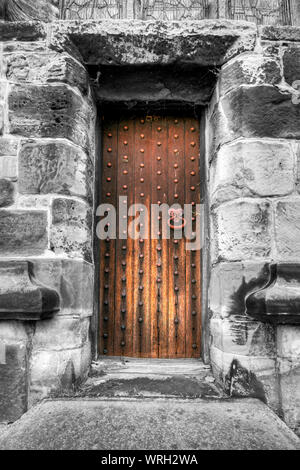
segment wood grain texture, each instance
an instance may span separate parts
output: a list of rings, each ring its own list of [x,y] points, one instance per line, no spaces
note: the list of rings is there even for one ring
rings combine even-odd
[[[194,203],[194,213],[200,201],[199,152],[199,122],[193,118],[153,116],[142,116],[119,121],[104,121],[102,159],[102,201],[116,204],[120,200],[120,206],[126,202],[129,208],[134,202],[137,206],[135,215],[128,217],[128,227],[139,217],[138,226],[140,232],[135,239],[126,236],[125,216],[117,211],[117,240],[100,241],[100,312],[99,351],[100,355],[157,358],[200,357],[201,323],[200,250],[186,251],[186,238],[177,239],[178,230],[170,230],[170,239],[164,239],[164,225],[168,219],[161,212],[151,221],[151,205],[177,204],[183,208],[185,204]],[[146,212],[141,210],[140,203],[148,210],[147,218],[143,219]],[[196,223],[194,219],[192,231],[196,230]]]

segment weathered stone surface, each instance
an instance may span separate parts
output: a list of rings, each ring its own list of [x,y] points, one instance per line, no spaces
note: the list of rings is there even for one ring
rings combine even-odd
[[[0,254],[5,256],[22,255],[30,255],[43,253],[43,252],[47,247],[48,240],[47,233],[47,211],[30,211],[16,210],[12,211],[6,210],[2,210],[0,213]]]
[[[222,205],[213,211],[214,243],[213,260],[228,260],[233,261],[254,259],[265,258],[269,256],[271,251],[271,226],[270,203],[262,201],[251,201],[247,200],[228,203]]]
[[[300,325],[300,265],[295,263],[280,263],[278,264],[272,263],[269,268],[270,271],[268,283],[262,288],[248,295],[246,302],[246,312],[250,317],[260,321],[275,324],[291,324]]]
[[[1,21],[3,19],[5,19],[6,11],[6,3],[8,2],[4,1],[0,4],[0,17]]]
[[[277,256],[280,260],[287,261],[285,260],[297,261],[299,260],[300,252],[300,199],[291,199],[278,202],[275,207],[275,237]]]
[[[12,182],[6,179],[0,179],[0,207],[6,207],[12,205],[14,202],[14,186]],[[0,170],[1,168],[1,163],[0,165]]]
[[[292,429],[300,436],[300,362],[299,358],[295,360],[283,358],[278,359],[279,372],[280,376],[281,398],[281,406],[284,420],[288,425]]]
[[[0,362],[0,422],[12,422],[20,418],[27,408],[27,395],[28,351],[27,345],[28,339],[25,327],[19,322],[5,322],[1,321],[0,326],[0,344],[4,354]]]
[[[9,41],[13,40],[20,41],[32,41],[45,38],[46,32],[43,24],[38,22],[22,21],[9,22],[5,21],[0,21],[0,41]]]
[[[299,359],[300,361],[300,326],[280,325],[277,328],[277,340],[278,356],[282,358]]]
[[[1,138],[0,139],[0,156],[13,156],[17,155],[18,146],[19,142],[19,139],[9,138],[3,137]]]
[[[222,141],[227,141],[231,138],[244,137],[263,137],[295,139],[300,139],[300,105],[293,104],[292,99],[292,95],[288,93],[283,93],[274,87],[266,86],[256,86],[258,87],[240,88],[226,95],[222,100],[222,107],[228,123],[229,137],[227,134],[226,129],[222,129],[223,133]]]
[[[199,105],[208,103],[216,83],[216,74],[214,70],[207,70],[207,68],[191,66],[183,66],[177,67],[173,64],[172,66],[156,67],[115,67],[100,67],[92,71],[94,93],[97,101],[101,103],[105,101],[109,103],[114,102],[130,102],[130,107],[132,102],[140,102],[173,101],[186,102]],[[97,73],[101,73],[99,81],[97,81]]]
[[[5,74],[6,78],[13,82],[26,82],[30,84],[39,83],[51,83],[62,82],[78,88],[82,93],[86,94],[89,86],[89,80],[88,75],[84,67],[76,60],[66,53],[58,53],[44,47],[39,46],[39,48],[35,47],[32,51],[28,51],[24,45],[24,50],[20,49],[20,46],[16,45],[16,50],[6,54],[3,56]]]
[[[220,104],[216,106],[210,118],[210,130],[209,141],[211,158],[220,145],[241,137],[261,137],[295,139],[300,139],[300,129],[299,125],[300,115],[300,105],[294,104],[292,100],[293,95],[287,92],[281,92],[277,88],[270,86],[253,86],[249,87],[241,87],[226,94],[221,100]]]
[[[32,264],[25,261],[0,261],[0,275],[1,279],[0,294],[0,320],[19,320],[30,321],[43,319],[52,317],[59,309],[60,300],[57,292],[37,283],[35,279]]]
[[[4,107],[2,103],[0,103],[0,137],[3,133],[4,129]]]
[[[215,385],[215,380],[210,370],[200,361],[196,359],[187,360],[183,359],[155,361],[147,359],[133,358],[126,360],[120,357],[106,358],[97,358],[97,361],[92,363],[88,380],[75,390],[67,393],[68,398],[74,397],[78,398],[83,397],[87,399],[94,398],[99,399],[123,397],[123,399],[137,397],[143,398],[151,396],[158,398],[179,398],[192,399],[203,398],[208,399],[212,398],[221,399],[228,398],[219,387]]]
[[[278,57],[281,51],[281,43],[279,42],[275,42],[267,40],[262,40],[261,38],[260,44],[262,52],[264,55],[265,56],[276,56]]]
[[[248,294],[267,284],[269,272],[267,263],[256,263],[248,262],[240,263],[236,262],[234,263],[220,263],[212,268],[211,273],[209,291],[209,310],[213,313],[214,317],[226,318],[232,316],[241,316],[245,314],[245,299]]]
[[[25,137],[64,137],[69,139],[86,149],[90,148],[90,135],[93,129],[93,110],[90,105],[75,92],[63,85],[59,86],[12,85],[10,91],[8,99],[10,131],[13,134],[23,135]]]
[[[278,26],[265,26],[260,29],[260,34],[262,39],[276,41],[289,41],[294,42],[292,41],[300,42],[300,31],[299,27],[285,26],[284,27]]]
[[[178,450],[186,450],[192,458],[193,450],[299,450],[299,440],[292,431],[261,402],[253,399],[233,400],[207,400],[153,399],[143,400],[136,398],[131,400],[64,400],[46,401],[32,410],[17,423],[8,428],[0,437],[0,448],[10,450],[16,449],[37,450],[47,449],[58,450],[103,450],[108,449],[120,451],[153,450],[169,450],[171,455]]]
[[[281,80],[281,71],[279,58],[270,56],[264,57],[262,54],[252,54],[239,56],[231,61],[223,67],[220,76],[219,86],[221,95],[225,94],[229,91],[236,88],[241,85],[268,84],[274,85],[279,83]]]
[[[256,30],[253,24],[245,22],[236,23],[229,21],[209,20],[196,22],[190,21],[170,22],[154,21],[124,20],[119,22],[104,20],[93,21],[71,22],[66,21],[53,24],[51,38],[53,47],[61,49],[64,39],[70,38],[78,48],[86,64],[119,65],[138,65],[157,64],[190,63],[206,66],[217,66],[222,64],[239,53],[254,49]]]
[[[241,315],[239,316],[232,316],[226,319],[219,319],[215,318],[210,321],[210,330],[213,346],[224,352],[244,356],[267,357],[276,358],[276,345],[275,328],[270,325],[265,325],[250,319],[245,315]]]
[[[31,259],[34,266],[34,271],[37,281],[57,291],[61,300],[60,312],[56,315],[77,315],[82,317],[92,316],[93,312],[94,292],[94,266],[84,261],[67,259]]]
[[[19,156],[19,191],[23,194],[42,194],[53,193],[80,196],[90,199],[92,196],[93,176],[91,160],[84,151],[66,141],[52,140],[34,140],[32,141],[23,141]]]
[[[18,149],[19,139],[7,138],[0,138],[0,178],[6,179],[12,181],[17,181],[17,159],[16,157]],[[8,183],[3,183],[5,187],[5,184],[8,188]]]
[[[213,203],[218,203],[237,198],[248,196],[271,196],[286,195],[290,193],[294,190],[294,154],[289,144],[279,142],[261,141],[245,141],[223,146],[219,151],[212,164],[211,171],[211,197]]]
[[[68,316],[61,316],[51,319],[53,320],[46,320],[42,322],[38,322],[36,328],[32,343],[32,346],[35,351],[62,351],[62,350],[79,348],[83,347],[89,340],[89,334],[90,318],[85,318],[81,319],[77,317],[75,318]]]
[[[297,166],[296,170],[297,172],[296,187],[299,194],[300,192],[300,145],[298,145],[296,150],[297,162]]]
[[[254,397],[258,398],[269,405],[277,412],[280,410],[280,406],[278,392],[278,380],[276,376],[276,359],[269,357],[264,357],[246,356],[224,352],[212,345],[210,352],[213,371],[215,376],[223,385],[227,393],[232,397]]]
[[[280,378],[282,409],[284,419],[289,426],[300,436],[300,326],[278,326],[277,330],[278,364]]]
[[[18,173],[17,168],[18,164],[18,160],[17,157],[13,156],[5,156],[0,157],[0,177],[11,181],[16,181],[17,179]]]
[[[50,238],[52,250],[57,254],[67,253],[69,256],[78,257],[82,257],[88,261],[91,261],[92,257],[92,218],[90,208],[84,203],[75,200],[58,198],[53,200],[52,209],[52,219],[51,236]]]
[[[32,352],[31,365],[30,404],[32,405],[37,401],[48,396],[53,391],[65,390],[73,386],[86,378],[91,361],[91,346],[89,342],[82,347],[62,350],[58,351],[46,350],[35,350]]]
[[[289,85],[293,85],[294,82],[300,80],[300,44],[297,46],[290,46],[284,50],[283,54],[283,58],[284,76],[285,79]]]
[[[11,21],[21,21],[38,20],[46,22],[55,20],[59,17],[59,13],[58,2],[54,0],[8,0],[6,8],[6,20]]]

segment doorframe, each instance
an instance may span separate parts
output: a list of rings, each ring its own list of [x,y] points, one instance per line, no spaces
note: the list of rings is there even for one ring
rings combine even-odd
[[[203,232],[204,238],[201,253],[201,328],[201,357],[198,359],[206,364],[210,364],[209,343],[209,326],[208,303],[208,291],[210,271],[210,245],[209,212],[208,189],[207,185],[208,179],[208,170],[206,160],[207,153],[206,140],[207,142],[206,133],[207,128],[206,121],[206,107],[201,107],[201,110],[195,106],[196,113],[200,123],[200,158],[199,162],[200,174],[200,202],[204,207],[204,211],[202,211],[204,228]],[[98,108],[96,121],[95,158],[94,193],[94,199],[95,203],[94,210],[93,236],[94,244],[94,267],[95,271],[94,276],[94,313],[91,325],[92,354],[94,361],[100,356],[99,351],[99,334],[100,294],[100,244],[96,234],[96,225],[98,221],[96,217],[96,209],[99,205],[101,200],[101,165],[103,156],[102,153],[102,118],[105,111]],[[176,113],[172,103],[170,113]],[[156,104],[155,114],[159,113],[159,109]],[[165,104],[162,104],[165,113],[167,112]],[[178,105],[182,114],[182,106]]]

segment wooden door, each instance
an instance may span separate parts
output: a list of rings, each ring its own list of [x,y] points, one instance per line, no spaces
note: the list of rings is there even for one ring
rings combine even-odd
[[[111,356],[124,356],[154,358],[191,358],[200,356],[201,321],[200,250],[186,251],[186,238],[177,239],[177,230],[171,229],[171,239],[163,239],[162,216],[158,219],[159,227],[151,220],[151,204],[181,205],[191,204],[194,212],[200,202],[199,153],[199,121],[193,118],[149,116],[119,120],[103,120],[101,202],[111,204],[117,209],[117,238],[110,238],[100,241],[100,298],[99,353]],[[126,237],[126,227],[122,226],[126,217],[120,214],[119,202],[128,208],[133,204],[142,204],[149,210],[148,217],[140,219],[144,234],[137,239]],[[196,214],[193,213],[193,230],[196,230]],[[134,219],[129,216],[128,224]]]

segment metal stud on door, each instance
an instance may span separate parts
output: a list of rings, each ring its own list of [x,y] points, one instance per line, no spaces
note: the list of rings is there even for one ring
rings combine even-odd
[[[120,121],[104,121],[102,157],[101,193],[102,201],[115,205],[117,212],[117,240],[108,238],[100,243],[100,298],[99,353],[108,355],[156,358],[200,357],[201,323],[200,250],[186,251],[187,240],[179,236],[188,221],[183,211],[185,203],[193,206],[192,231],[196,232],[196,205],[200,203],[199,172],[199,125],[196,119],[188,118],[153,116],[141,116]],[[135,239],[127,236],[127,218],[118,206],[119,199],[126,209],[137,203],[140,235]],[[161,211],[154,222],[150,217],[152,203],[160,207],[178,205],[169,210],[167,221]],[[165,223],[170,230],[170,240],[163,237],[167,233]],[[133,222],[133,217],[129,217],[128,223]]]

